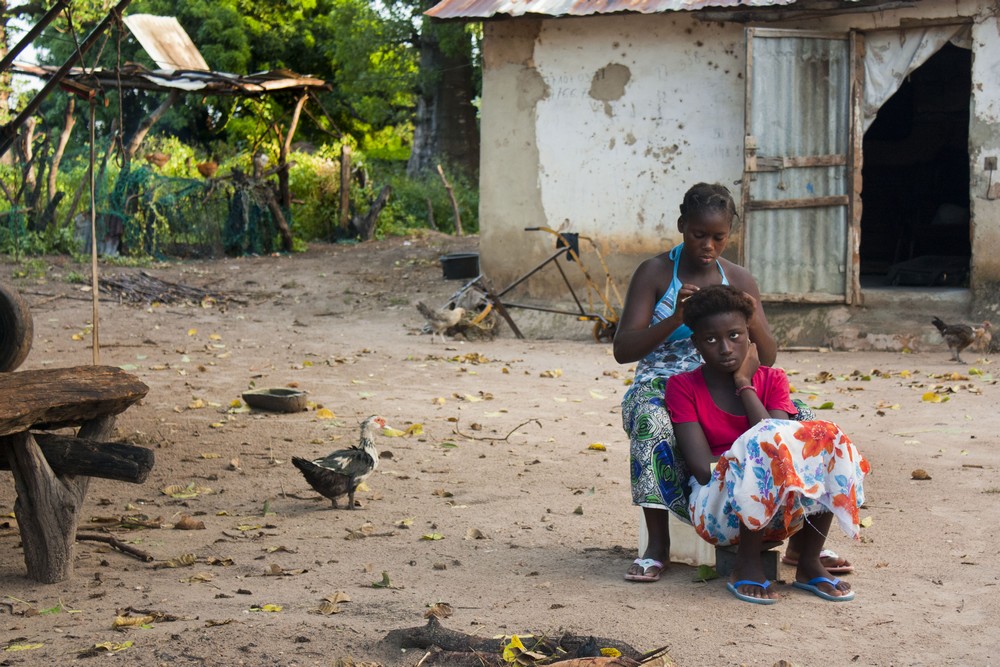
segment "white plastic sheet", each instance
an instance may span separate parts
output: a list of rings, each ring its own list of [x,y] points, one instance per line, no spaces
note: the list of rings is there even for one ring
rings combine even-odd
[[[866,51],[864,60],[865,72],[865,85],[863,110],[865,131],[869,128],[881,107],[899,88],[906,77],[949,42],[963,48],[971,48],[971,31],[968,25],[955,26],[939,26],[866,33],[865,38]]]

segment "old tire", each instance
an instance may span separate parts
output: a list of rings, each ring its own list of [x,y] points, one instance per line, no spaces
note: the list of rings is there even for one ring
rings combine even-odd
[[[30,351],[33,334],[33,324],[30,312],[26,303],[14,289],[0,282],[0,372],[14,371],[25,359]]]

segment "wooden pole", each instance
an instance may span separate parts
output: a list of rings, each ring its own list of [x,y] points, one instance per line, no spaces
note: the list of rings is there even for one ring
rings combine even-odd
[[[94,365],[99,365],[100,361],[99,338],[99,287],[97,253],[96,206],[95,199],[96,195],[95,154],[95,120],[96,98],[90,98],[90,147],[89,172],[91,230],[92,296],[92,360]]]
[[[461,222],[459,208],[452,187],[446,178],[441,165],[437,164],[437,170],[449,196],[455,217],[455,232],[457,236],[463,236],[463,230]]]
[[[349,201],[349,197],[351,162],[351,149],[349,145],[343,144],[341,152],[341,166],[340,201],[340,226],[342,230],[346,230],[350,222]]]

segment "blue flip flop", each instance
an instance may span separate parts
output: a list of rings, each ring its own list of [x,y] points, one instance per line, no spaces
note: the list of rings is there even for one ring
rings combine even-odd
[[[839,596],[834,596],[819,589],[817,583],[826,583],[835,588],[842,581],[838,578],[832,579],[820,576],[812,579],[807,583],[804,583],[796,581],[792,583],[793,587],[808,591],[825,600],[833,602],[844,602],[853,600],[855,596],[855,592],[851,591]]]
[[[760,598],[749,596],[738,591],[738,587],[745,585],[757,586],[766,591],[772,582],[766,580],[762,583],[749,580],[741,580],[733,583],[727,582],[726,587],[734,596],[743,601],[758,604],[768,605],[776,603],[777,600],[770,598]]]

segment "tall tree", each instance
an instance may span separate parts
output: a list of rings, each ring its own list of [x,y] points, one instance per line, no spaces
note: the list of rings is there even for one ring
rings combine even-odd
[[[12,17],[9,8],[9,4],[8,0],[0,0],[0,58],[6,57],[9,49],[9,36],[8,23]],[[0,71],[0,125],[7,123],[9,119],[9,102],[11,90],[11,77],[9,71]]]

